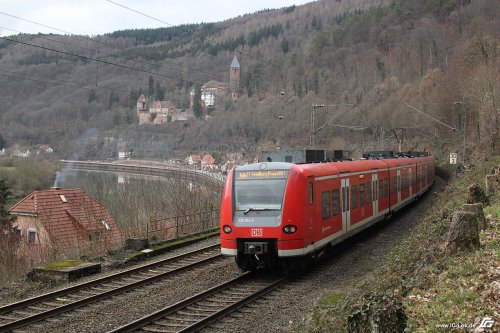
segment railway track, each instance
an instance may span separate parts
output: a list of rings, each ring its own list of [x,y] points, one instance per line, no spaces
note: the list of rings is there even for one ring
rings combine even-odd
[[[283,276],[271,278],[256,278],[253,273],[248,272],[236,278],[221,284],[204,292],[198,294],[139,319],[109,332],[110,333],[121,333],[138,331],[167,333],[180,332],[192,332],[197,331],[212,324],[226,316],[232,312],[248,304],[283,285],[289,279]]]
[[[61,314],[119,294],[124,293],[153,282],[170,277],[223,258],[219,251],[220,244],[216,244],[184,254],[132,268],[128,270],[59,290],[0,307],[0,333],[12,331]]]

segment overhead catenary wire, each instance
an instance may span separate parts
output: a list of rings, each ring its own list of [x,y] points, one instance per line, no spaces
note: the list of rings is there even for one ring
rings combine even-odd
[[[45,79],[17,72],[8,71],[0,69],[0,72],[6,73],[8,74],[4,74],[0,73],[0,76],[9,78],[13,78],[21,80],[28,80],[41,83],[45,83],[50,84],[75,88],[79,88],[87,90],[93,90],[97,92],[100,90],[113,93],[120,95],[130,96],[130,92],[122,91],[116,89],[112,89],[101,86],[96,86],[100,89],[95,89],[95,86],[89,86],[89,84],[65,80]]]
[[[34,44],[6,37],[0,36],[0,40],[1,39],[12,42],[53,52],[66,55],[71,56],[90,61],[94,61],[109,65],[115,66],[121,68],[130,70],[149,74],[153,76],[157,76],[176,80],[181,79],[194,85],[203,83],[199,81],[193,81],[185,79],[160,73],[147,70],[121,64],[93,57],[60,50],[44,46]],[[229,87],[225,91],[233,92]],[[262,98],[265,100],[273,101],[273,100],[266,98]]]
[[[132,8],[111,0],[106,0],[109,2],[123,8],[156,21],[182,31],[191,33],[192,35],[197,36],[212,43],[217,44],[217,42],[201,34],[189,31],[180,27],[171,24],[155,17]],[[281,69],[271,61],[260,58],[252,55],[241,50],[234,50],[241,55],[243,55],[271,65],[273,67]],[[282,73],[280,73],[283,82],[284,84],[284,80],[282,77]]]
[[[179,80],[192,84],[201,84],[204,83],[197,80],[188,80],[183,77],[179,77],[146,70],[124,65],[110,61],[107,61],[99,57],[87,56],[77,54],[70,52],[58,50],[12,39],[0,37],[6,40],[44,49],[49,51],[56,52],[77,57],[91,61],[96,61],[106,64],[150,74],[150,75],[162,77],[170,79]],[[0,11],[1,14],[48,28],[66,34],[74,36],[102,45],[123,50],[123,51],[135,53],[141,56],[143,55],[134,50],[103,42],[99,40],[85,36],[73,34],[70,32],[41,23],[26,19]],[[183,29],[157,19],[151,16],[132,9],[112,1],[108,1],[125,8],[146,16],[173,27],[176,29]],[[238,51],[239,53],[249,57],[255,58],[276,67],[278,67],[273,63],[240,51]],[[207,41],[214,42],[209,38],[195,32],[184,30]],[[72,44],[57,41],[38,35],[36,37],[51,41],[57,42],[60,44]],[[208,72],[195,69],[191,71],[212,75],[219,78],[221,77]],[[153,66],[156,64],[137,60],[130,60],[133,61]],[[74,45],[73,46],[99,53],[101,51],[89,48],[84,48]],[[187,75],[187,72],[176,68],[177,69],[172,69],[182,74]],[[260,100],[267,100],[272,102],[276,102],[276,99],[271,99],[267,97],[264,97]],[[180,67],[178,64],[170,64],[173,66]],[[231,88],[225,90],[232,92]],[[30,36],[29,34],[25,34],[25,36]],[[97,76],[96,78],[96,87],[97,85]]]
[[[133,49],[123,47],[104,42],[97,39],[82,35],[73,34],[73,33],[41,23],[26,19],[10,14],[0,11],[0,14],[24,21],[47,28],[54,30],[64,34],[76,37],[82,39],[104,46],[121,50],[127,52],[135,53],[136,55],[143,56],[143,55]],[[183,70],[184,69],[179,69],[179,65],[169,61],[164,60],[163,63],[177,68],[168,67],[170,70],[174,70],[182,74],[186,75],[190,74],[188,72]],[[223,78],[219,75],[199,69],[195,68],[191,68],[191,71],[200,73],[216,78],[220,79]],[[154,64],[149,62],[138,60],[132,60],[132,61],[149,65],[150,66],[154,66]],[[35,37],[49,40],[53,40],[42,36],[38,35]],[[83,48],[91,51],[98,52],[98,49]],[[5,29],[18,32],[22,34],[23,33],[9,28],[5,28]],[[72,44],[61,42],[57,43],[70,45]],[[106,54],[103,52],[101,53],[104,55]]]
[[[62,54],[79,58],[90,61],[95,61],[109,65],[115,66],[121,68],[149,74],[166,78],[173,79],[178,79],[178,77],[168,75],[147,70],[129,66],[109,61],[103,59],[99,59],[94,57],[82,55],[60,50],[55,49],[30,43],[17,40],[10,38],[0,36],[0,39],[6,40],[12,42],[21,44],[45,50]],[[195,81],[183,80],[192,84],[201,83],[199,82]]]

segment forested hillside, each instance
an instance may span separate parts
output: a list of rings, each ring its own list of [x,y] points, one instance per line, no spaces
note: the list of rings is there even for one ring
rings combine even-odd
[[[248,14],[222,22],[149,29],[117,31],[102,36],[46,35],[1,35],[0,45],[0,133],[9,145],[51,144],[62,157],[104,158],[113,156],[119,146],[127,146],[139,157],[170,158],[196,151],[246,152],[252,155],[260,149],[278,146],[285,148],[309,146],[311,112],[315,113],[316,129],[336,115],[344,113],[314,135],[316,146],[360,150],[380,148],[384,131],[385,147],[398,147],[393,133],[404,135],[403,149],[430,149],[438,154],[461,149],[465,127],[467,149],[480,142],[484,151],[499,151],[500,83],[500,4],[495,0],[400,0],[386,1],[380,0],[336,1],[325,0],[303,5]],[[178,109],[189,108],[190,93],[194,86],[213,80],[228,82],[229,66],[234,53],[241,64],[241,97],[236,101],[226,98],[218,99],[215,110],[207,117],[153,126],[138,126],[136,116],[136,101],[141,92],[174,101]],[[325,107],[311,109],[313,104],[325,104]]]

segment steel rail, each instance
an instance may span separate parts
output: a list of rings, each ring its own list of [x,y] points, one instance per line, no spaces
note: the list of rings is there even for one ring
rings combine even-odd
[[[26,326],[62,313],[67,312],[86,305],[144,285],[188,270],[223,257],[218,254],[178,268],[141,279],[107,291],[103,291],[96,295],[91,296],[38,313],[0,326],[0,333],[6,332]],[[63,295],[67,295],[93,287],[97,285],[101,285],[142,271],[146,271],[154,267],[161,266],[171,262],[175,262],[194,255],[217,248],[220,245],[213,245],[208,247],[149,264],[139,266],[132,269],[80,284],[31,298],[18,302],[10,304],[0,308],[0,314],[4,314],[39,303],[56,298]]]
[[[132,332],[154,322],[185,308],[197,302],[199,302],[242,282],[249,279],[254,274],[251,272],[247,272],[236,278],[223,283],[208,290],[200,293],[139,319],[108,332],[109,333],[119,333]],[[189,326],[182,329],[176,332],[191,332],[196,331],[211,324],[216,321],[226,316],[230,313],[254,301],[285,283],[288,277],[282,277],[263,288],[242,299],[235,302],[212,314],[210,314]]]

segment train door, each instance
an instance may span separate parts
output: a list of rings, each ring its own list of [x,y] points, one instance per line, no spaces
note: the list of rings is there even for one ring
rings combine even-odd
[[[399,168],[397,171],[397,199],[398,205],[401,201],[401,171]]]
[[[345,178],[347,179],[341,179],[342,204],[342,227],[343,233],[347,232],[350,224],[350,206],[349,197],[350,193],[349,188],[349,179]]]
[[[373,217],[377,216],[378,214],[378,195],[377,191],[378,187],[378,175],[375,173],[373,173],[372,176],[372,188],[373,194],[372,192],[373,208]]]

